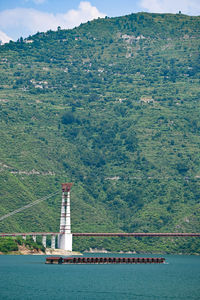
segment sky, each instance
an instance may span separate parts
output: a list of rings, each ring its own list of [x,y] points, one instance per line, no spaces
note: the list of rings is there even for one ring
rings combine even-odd
[[[4,43],[9,42],[9,40],[16,40],[21,37],[25,38],[38,32],[44,32],[48,30],[56,30],[59,25],[63,29],[69,29],[91,20],[101,17],[115,17],[143,11],[143,12],[164,13],[177,13],[180,11],[184,14],[196,16],[200,14],[200,0],[87,0],[89,1],[81,0],[0,0],[0,40]]]

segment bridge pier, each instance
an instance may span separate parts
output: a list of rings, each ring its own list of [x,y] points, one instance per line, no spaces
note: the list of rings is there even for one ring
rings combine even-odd
[[[42,238],[42,244],[44,247],[45,249],[46,247],[46,235],[43,235]]]
[[[61,249],[69,251],[72,251],[72,240],[71,225],[70,206],[70,191],[72,184],[73,183],[63,183],[62,186],[62,201],[61,208],[60,227],[60,233],[58,237],[58,248]]]
[[[63,234],[59,234],[58,239],[58,248],[61,249],[69,251],[72,251],[72,234],[70,233],[65,233]]]
[[[56,236],[54,235],[52,235],[51,238],[51,248],[54,249],[55,249]]]
[[[32,235],[32,238],[35,243],[36,243],[36,239],[37,239],[36,235]]]

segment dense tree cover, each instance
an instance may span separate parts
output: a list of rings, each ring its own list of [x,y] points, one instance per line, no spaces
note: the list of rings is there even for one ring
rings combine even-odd
[[[72,231],[77,232],[115,232],[120,231],[131,232],[172,231],[199,232],[200,164],[199,150],[200,140],[199,101],[199,18],[182,15],[140,13],[118,18],[97,19],[72,30],[47,31],[0,47],[0,104],[2,108],[1,117],[1,193],[0,214],[4,214],[52,192],[59,191],[61,182],[66,181],[74,182],[72,193]],[[110,250],[155,251],[194,253],[199,252],[199,241],[194,239],[104,239],[87,239],[75,238],[74,248],[82,250],[92,247],[102,247]],[[0,223],[0,231],[59,231],[60,194],[40,205]]]
[[[12,251],[17,251],[18,249],[17,243],[12,239],[10,238],[1,238],[0,241],[0,251],[4,253],[8,253]]]
[[[18,247],[19,245],[23,245],[27,247],[27,248],[31,250],[35,249],[36,250],[40,250],[45,251],[45,250],[41,242],[42,241],[37,242],[37,243],[33,241],[34,240],[30,237],[26,237],[28,238],[25,240],[22,239],[22,237],[13,238],[9,237],[5,238],[4,236],[4,238],[0,238],[0,252],[6,253],[10,254],[9,253],[14,251],[18,251]]]

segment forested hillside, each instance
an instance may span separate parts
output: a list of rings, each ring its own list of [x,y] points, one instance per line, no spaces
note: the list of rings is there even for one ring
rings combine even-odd
[[[71,195],[72,225],[72,232],[200,232],[200,156],[199,151],[200,141],[199,52],[200,48],[199,39],[200,17],[191,17],[183,15],[137,13],[122,17],[100,19],[84,24],[72,30],[49,31],[0,46],[0,92],[1,120],[0,169],[1,173],[0,192],[0,216],[42,197],[60,190],[62,182],[74,182]],[[199,239],[165,238],[106,238],[75,238],[74,243],[74,250],[82,250],[97,247],[110,250],[197,253],[200,249]],[[0,222],[0,231],[58,231],[61,200],[60,194],[32,208]]]

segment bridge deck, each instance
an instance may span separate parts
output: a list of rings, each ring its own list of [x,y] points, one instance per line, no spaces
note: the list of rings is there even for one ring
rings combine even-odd
[[[200,236],[200,233],[73,233],[73,236],[97,236],[95,237],[102,236],[114,236],[112,237],[119,236],[131,236],[136,237],[151,236],[149,237],[158,236],[164,236],[162,237],[169,236]]]
[[[200,237],[200,233],[72,233],[73,236],[86,237],[86,236],[90,237],[117,237],[115,236],[122,237],[131,237],[129,236],[136,237],[146,237],[144,236],[153,237]],[[30,232],[26,233],[0,233],[0,237],[19,236],[31,236],[35,235],[38,236],[57,235],[61,233],[59,232]]]

